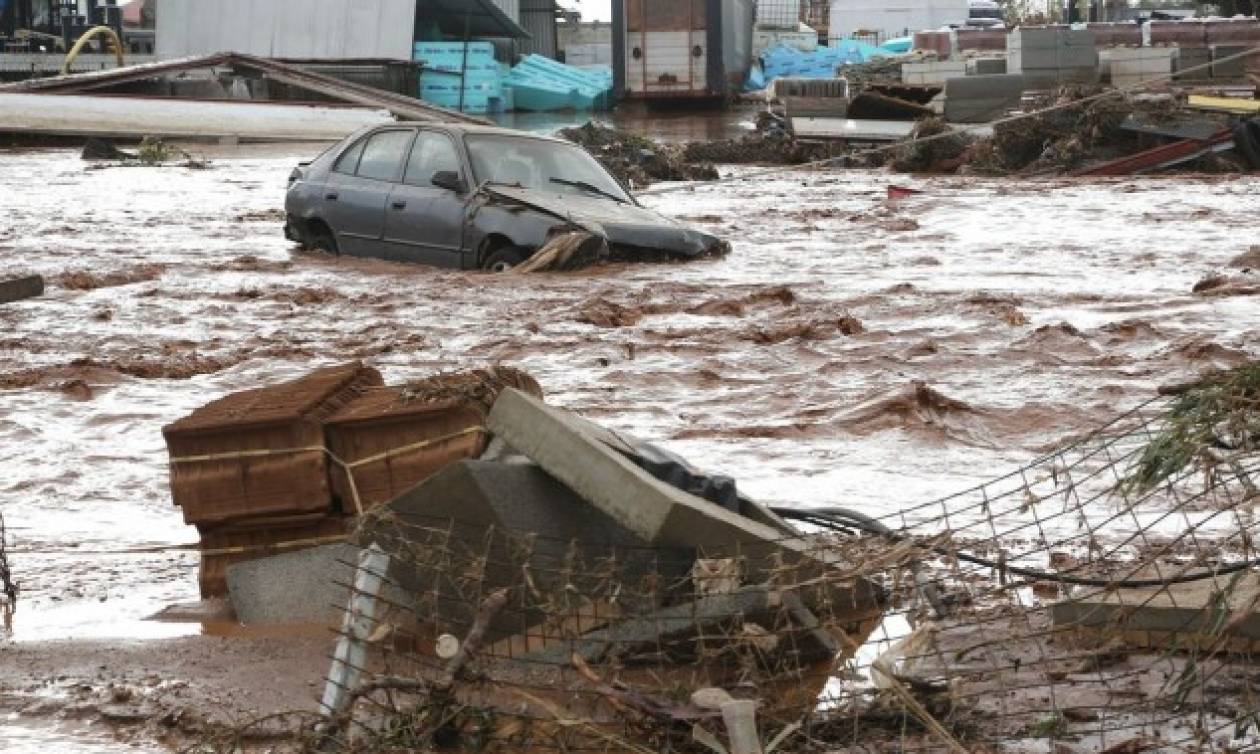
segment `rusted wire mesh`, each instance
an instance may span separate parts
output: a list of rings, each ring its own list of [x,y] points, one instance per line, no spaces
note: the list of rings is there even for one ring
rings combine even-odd
[[[577,540],[546,539],[528,532],[380,512],[360,529],[361,544],[375,543],[389,555],[366,656],[348,690],[352,702],[325,732],[331,742],[373,750],[413,747],[635,751],[705,750],[703,730],[723,736],[721,715],[695,693],[712,687],[757,702],[762,739],[791,751],[1052,750],[1126,752],[1150,750],[1242,750],[1255,747],[1260,669],[1250,656],[1260,642],[1260,578],[1254,545],[1260,429],[1256,385],[1237,381],[1147,403],[1102,430],[1017,471],[957,495],[887,513],[826,510],[789,512],[809,533],[773,542],[701,550],[636,546],[594,532]]]

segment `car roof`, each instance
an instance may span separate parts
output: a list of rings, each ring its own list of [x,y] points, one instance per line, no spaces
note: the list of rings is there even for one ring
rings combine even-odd
[[[462,134],[495,135],[500,136],[521,137],[569,144],[570,142],[548,135],[495,126],[463,123],[448,123],[424,121],[399,121],[401,122],[381,124],[378,128],[385,128],[403,126],[423,127],[431,129],[441,130],[453,135]]]

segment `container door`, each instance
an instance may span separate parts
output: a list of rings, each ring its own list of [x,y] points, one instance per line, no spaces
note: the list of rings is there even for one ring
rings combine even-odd
[[[642,97],[664,97],[705,93],[708,51],[706,7],[708,0],[627,0],[626,87],[629,93]]]

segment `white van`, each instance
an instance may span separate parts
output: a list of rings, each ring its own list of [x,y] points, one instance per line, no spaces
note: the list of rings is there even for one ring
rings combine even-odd
[[[996,28],[1005,26],[1001,5],[993,0],[969,0],[969,13],[966,25],[975,28]]]

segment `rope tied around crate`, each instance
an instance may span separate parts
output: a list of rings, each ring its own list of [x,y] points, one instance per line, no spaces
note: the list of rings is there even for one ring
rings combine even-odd
[[[361,516],[365,511],[354,475],[355,468],[395,457],[399,455],[429,448],[472,435],[489,435],[488,430],[484,426],[476,425],[454,432],[404,445],[351,461],[344,460],[325,445],[316,445],[288,448],[256,449],[175,457],[170,458],[169,463],[174,466],[179,464],[266,457],[280,455],[320,452],[345,471],[356,514]]]

